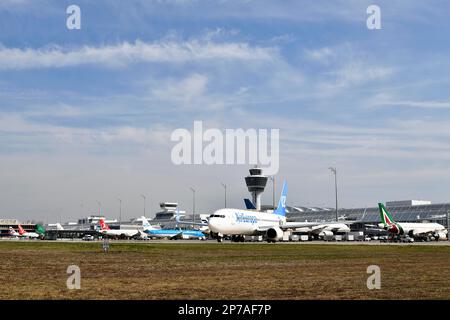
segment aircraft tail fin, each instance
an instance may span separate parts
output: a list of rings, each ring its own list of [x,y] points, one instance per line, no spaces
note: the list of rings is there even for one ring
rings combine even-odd
[[[283,186],[281,195],[279,201],[278,206],[274,212],[272,213],[279,215],[285,216],[286,214],[286,201],[287,193],[288,189],[286,179],[283,183]]]
[[[378,203],[380,213],[380,217],[381,221],[384,225],[385,226],[389,226],[393,224],[395,224],[395,222],[391,215],[387,210],[383,203]]]
[[[10,226],[9,229],[8,233],[10,234],[8,235],[12,235],[11,236],[16,234],[15,230]]]
[[[21,235],[22,235],[26,233],[26,232],[23,228],[21,224],[18,225],[19,233]]]
[[[101,230],[110,230],[109,226],[105,223],[104,219],[103,218],[99,220],[99,225],[100,223]]]
[[[246,209],[251,210],[255,210],[256,208],[254,204],[249,199],[245,198],[244,200],[245,206],[246,204]]]
[[[40,235],[44,235],[45,233],[45,229],[42,225],[38,224],[36,226],[36,233],[38,233]]]
[[[155,229],[148,221],[145,216],[143,216],[141,217],[142,221],[142,225],[144,230],[153,230]]]

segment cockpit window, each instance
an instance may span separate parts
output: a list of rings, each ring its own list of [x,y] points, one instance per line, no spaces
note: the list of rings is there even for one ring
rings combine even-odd
[[[225,218],[225,215],[211,214],[210,217],[211,218],[215,217],[220,218]]]

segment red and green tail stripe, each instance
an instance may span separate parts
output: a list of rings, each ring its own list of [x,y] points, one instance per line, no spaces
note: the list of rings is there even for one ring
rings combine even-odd
[[[399,224],[395,222],[391,214],[390,214],[382,203],[378,203],[379,206],[381,221],[384,225],[386,229],[393,233],[398,234],[403,234],[404,232],[402,228]]]

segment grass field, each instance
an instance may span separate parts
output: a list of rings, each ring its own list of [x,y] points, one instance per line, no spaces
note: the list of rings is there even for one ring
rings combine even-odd
[[[271,244],[218,244],[214,243],[170,244],[153,243],[137,244],[112,243],[109,253],[102,253],[101,243],[68,243],[28,241],[18,242],[6,241],[0,243],[0,253],[2,260],[0,267],[0,299],[431,299],[450,299],[450,246],[396,246]],[[81,290],[67,290],[67,266],[76,264],[81,268]],[[368,290],[366,284],[368,276],[366,270],[369,265],[378,265],[381,269],[381,290]]]

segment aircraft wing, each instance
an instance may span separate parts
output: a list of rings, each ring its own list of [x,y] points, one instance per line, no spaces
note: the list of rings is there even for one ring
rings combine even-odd
[[[418,229],[420,230],[417,230],[413,229],[409,231],[411,232],[412,230],[413,235],[418,236],[425,236],[436,232],[435,228],[429,228],[425,229],[423,228]]]
[[[266,231],[271,228],[278,227],[283,230],[289,229],[293,229],[300,228],[309,227],[321,224],[323,223],[307,222],[286,222],[288,223],[278,225],[278,226],[271,225],[265,226],[259,226],[257,230],[258,231],[262,232]]]
[[[183,234],[181,230],[180,232],[168,238],[171,240],[176,239],[182,239],[182,234]]]
[[[337,226],[333,227],[333,223],[325,223],[320,225],[314,226],[311,229],[311,231],[319,232],[326,228],[331,229],[330,231],[336,231],[340,229],[340,226]]]
[[[321,226],[325,224],[322,222],[288,222],[283,225],[280,226],[281,229],[294,229],[299,228],[310,227]]]
[[[136,230],[136,232],[134,233],[130,233],[127,235],[128,237],[132,238],[136,237],[141,236],[141,232],[140,230]]]
[[[317,231],[324,228],[332,226],[332,225],[337,222],[329,222],[331,223],[323,222],[286,222],[285,224],[281,224],[276,227],[278,227],[283,230],[292,229],[310,228],[312,232],[313,231]],[[268,226],[259,226],[257,230],[258,231],[263,232],[268,230],[269,229],[274,227],[274,225],[270,225]],[[354,222],[347,222],[349,223],[344,223],[346,224],[350,224]],[[341,222],[338,223],[341,224]],[[335,228],[338,229],[338,227]]]

